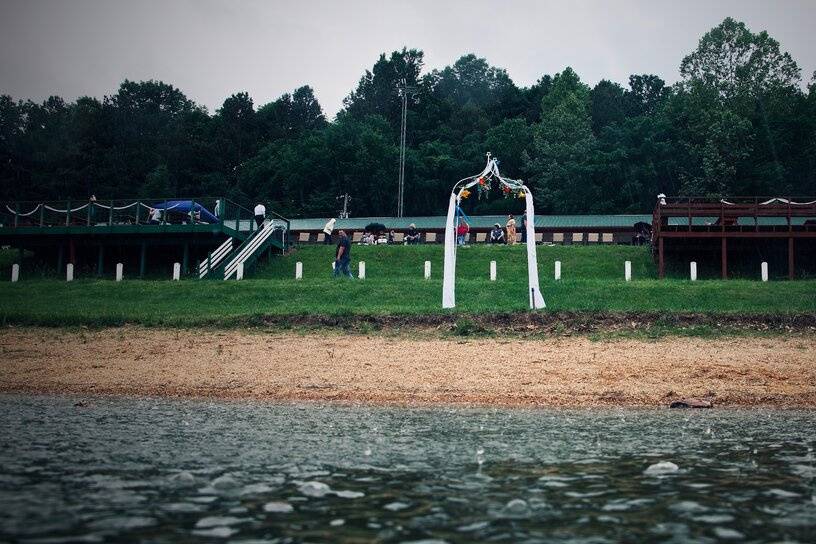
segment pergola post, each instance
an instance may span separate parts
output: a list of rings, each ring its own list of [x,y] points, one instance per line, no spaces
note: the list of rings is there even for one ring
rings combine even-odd
[[[104,266],[104,245],[100,244],[98,250],[97,276],[101,278],[104,272],[103,268]]]
[[[184,275],[188,275],[189,261],[189,243],[185,243],[183,248],[182,270]]]
[[[142,242],[141,247],[140,258],[140,262],[139,275],[140,279],[143,279],[145,274],[146,265],[147,247],[146,242]]]
[[[659,279],[664,279],[665,274],[664,259],[664,239],[661,235],[658,240],[658,253],[659,275]]]

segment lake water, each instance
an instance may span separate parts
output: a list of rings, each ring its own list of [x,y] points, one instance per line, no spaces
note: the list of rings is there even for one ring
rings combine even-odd
[[[277,542],[473,542],[601,542],[816,541],[816,418],[813,412],[758,410],[615,410],[408,409],[151,399],[83,399],[85,406],[75,406],[76,398],[0,395],[0,542],[185,542],[194,541]]]

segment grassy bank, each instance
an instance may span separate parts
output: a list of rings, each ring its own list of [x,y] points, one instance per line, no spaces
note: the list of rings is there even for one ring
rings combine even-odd
[[[262,266],[249,279],[239,282],[185,280],[180,282],[127,280],[123,282],[79,278],[72,283],[56,280],[24,280],[18,283],[0,282],[0,321],[9,324],[74,325],[112,325],[130,322],[148,325],[227,325],[260,316],[369,315],[443,315],[452,313],[441,308],[442,247],[438,246],[400,247],[353,247],[354,271],[359,260],[366,260],[367,280],[333,280],[330,276],[333,247],[306,247]],[[654,266],[647,249],[627,246],[593,247],[540,247],[539,252],[541,287],[550,312],[688,314],[811,314],[816,312],[816,281],[766,282],[742,280],[718,281],[657,280]],[[457,314],[482,314],[527,310],[526,259],[524,247],[481,247],[460,250],[457,269]],[[624,260],[632,261],[634,281],[626,283],[623,277]],[[498,281],[488,281],[489,260],[498,262]],[[562,260],[563,280],[553,281],[553,261]],[[304,262],[304,280],[294,281],[295,261]],[[424,260],[432,261],[432,280],[423,280]]]

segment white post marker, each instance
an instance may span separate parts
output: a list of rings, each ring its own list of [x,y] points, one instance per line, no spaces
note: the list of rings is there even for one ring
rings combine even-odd
[[[176,262],[173,266],[173,280],[175,281],[179,281],[180,279],[180,274],[181,268],[180,263]]]
[[[70,282],[73,281],[74,277],[74,266],[72,263],[68,263],[66,267],[66,281]]]
[[[768,263],[766,262],[762,262],[761,265],[761,277],[763,282],[767,282],[769,277],[768,272]]]
[[[696,281],[697,279],[697,264],[695,261],[691,261],[690,264],[690,277],[691,281]]]
[[[631,281],[631,275],[632,277],[631,268],[631,261],[625,261],[625,281]]]
[[[121,263],[117,263],[116,268],[116,280],[117,282],[122,281],[123,277],[123,264]]]
[[[298,280],[302,279],[303,273],[303,266],[302,262],[298,261],[297,263],[296,261],[295,274],[295,279]]]
[[[425,261],[424,264],[424,277],[426,280],[431,278],[431,261]]]
[[[365,262],[360,260],[359,265],[359,273],[358,275],[359,279],[365,279],[366,268],[365,267]]]
[[[497,270],[496,269],[496,261],[494,261],[496,260],[490,261],[490,281],[496,281]]]
[[[561,279],[561,261],[555,261],[554,275],[554,279],[557,281]]]
[[[332,271],[334,271],[336,267],[336,261],[332,261],[331,265]]]
[[[237,265],[236,276],[236,280],[239,281],[243,279],[244,273],[244,263],[240,263]]]
[[[16,263],[12,265],[11,280],[13,282],[17,282],[19,279],[19,264]]]

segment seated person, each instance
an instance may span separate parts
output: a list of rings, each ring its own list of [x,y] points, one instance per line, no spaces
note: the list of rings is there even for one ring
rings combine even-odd
[[[156,208],[150,208],[149,213],[149,223],[155,225],[160,224],[161,220],[161,211]]]
[[[395,240],[395,233],[393,229],[389,231],[387,238],[387,243],[389,244],[393,244]]]
[[[494,244],[505,243],[506,241],[504,230],[501,228],[500,224],[496,223],[493,228],[490,232],[489,237],[489,243]]]
[[[418,244],[420,240],[420,234],[416,228],[415,224],[411,223],[406,233],[405,238],[405,244]]]

